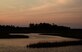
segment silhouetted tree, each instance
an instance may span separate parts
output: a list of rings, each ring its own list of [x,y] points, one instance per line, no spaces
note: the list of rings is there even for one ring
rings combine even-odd
[[[11,33],[58,33],[55,35],[59,36],[70,37],[81,38],[82,40],[82,29],[72,29],[69,27],[63,26],[59,26],[53,23],[53,24],[46,23],[42,23],[36,24],[31,23],[30,25],[29,23],[29,27],[18,27],[11,25],[0,25],[0,32],[1,34],[6,33],[4,34]]]

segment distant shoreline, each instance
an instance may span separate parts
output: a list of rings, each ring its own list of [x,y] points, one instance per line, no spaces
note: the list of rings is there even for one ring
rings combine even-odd
[[[17,38],[15,39],[22,38],[29,38],[29,36],[21,35],[11,35],[8,33],[0,33],[0,39],[13,39]]]
[[[9,33],[41,33],[42,35],[52,35],[56,36],[69,37],[73,38],[82,39],[82,29],[72,29],[69,27],[65,26],[61,26],[54,24],[45,23],[41,23],[37,24],[32,23],[28,25],[30,26],[28,27],[18,27],[11,25],[0,25],[0,37],[9,37],[7,36],[11,37],[16,38],[15,36],[10,36]],[[22,36],[16,36],[20,38]],[[24,35],[23,37],[25,37]],[[51,34],[49,34],[49,33],[50,33]],[[55,34],[52,34],[53,33]]]

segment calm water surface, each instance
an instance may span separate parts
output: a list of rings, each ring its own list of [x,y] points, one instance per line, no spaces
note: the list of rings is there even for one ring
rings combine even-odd
[[[56,36],[42,35],[32,33],[30,34],[24,34],[22,35],[27,35],[31,38],[19,39],[0,39],[0,52],[82,52],[82,46],[78,45],[80,46],[72,46],[62,47],[54,48],[56,47],[52,48],[38,48],[40,49],[34,48],[35,49],[31,48],[26,48],[27,45],[40,42],[54,42],[67,41],[76,41],[79,39],[67,38]],[[15,35],[15,34],[14,33],[14,35]]]

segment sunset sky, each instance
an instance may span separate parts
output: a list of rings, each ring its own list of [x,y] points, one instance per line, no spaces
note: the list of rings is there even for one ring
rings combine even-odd
[[[9,25],[24,26],[28,26],[29,23],[38,23],[42,22],[51,23],[55,23],[59,25],[69,26],[73,28],[82,28],[82,0],[0,0],[0,24],[2,25],[6,24]]]

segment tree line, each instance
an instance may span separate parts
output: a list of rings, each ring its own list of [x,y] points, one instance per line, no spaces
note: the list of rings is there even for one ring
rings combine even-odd
[[[60,26],[59,26],[55,24],[43,23],[39,23],[41,24],[29,24],[29,27],[18,27],[11,25],[0,25],[0,32],[4,32],[13,33],[34,33],[32,32],[37,33],[35,32],[39,33],[43,33],[52,32],[58,32],[56,33],[62,32],[60,33],[64,32],[68,32],[69,29],[70,31],[70,27]]]
[[[72,29],[69,27],[63,26],[59,26],[55,24],[43,23],[36,24],[32,23],[28,25],[30,26],[28,27],[20,27],[16,26],[18,27],[11,25],[0,25],[0,35],[3,34],[1,35],[5,34],[4,35],[11,33],[41,33],[45,35],[53,35],[59,36],[68,37],[78,38],[82,39],[82,29]],[[50,34],[48,34],[49,32]],[[52,33],[53,34],[51,34],[51,33]]]

